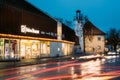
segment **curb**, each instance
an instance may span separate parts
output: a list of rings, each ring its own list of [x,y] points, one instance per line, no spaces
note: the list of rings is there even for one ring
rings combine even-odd
[[[5,62],[0,62],[0,70],[3,69],[11,68],[15,67],[28,66],[28,65],[41,64],[50,62],[54,62],[63,61],[66,59],[69,60],[72,58],[69,56],[65,56],[67,57],[60,57],[54,58],[50,58],[36,59],[32,59],[31,61],[27,60],[29,61],[24,60],[22,61],[23,60],[19,61],[9,61],[7,62],[3,61]]]

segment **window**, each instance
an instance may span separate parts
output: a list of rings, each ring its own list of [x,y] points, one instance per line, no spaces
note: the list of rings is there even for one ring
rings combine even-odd
[[[19,59],[19,56],[18,51],[19,53],[18,48],[19,50],[18,45],[18,40],[11,39],[7,39],[7,37],[4,41],[4,58],[9,60],[10,59],[15,59],[13,58]]]
[[[100,50],[101,50],[101,46],[98,46],[97,49]]]
[[[98,37],[98,41],[101,41],[101,37]]]
[[[3,60],[4,58],[4,39],[2,38],[0,38],[0,60]]]

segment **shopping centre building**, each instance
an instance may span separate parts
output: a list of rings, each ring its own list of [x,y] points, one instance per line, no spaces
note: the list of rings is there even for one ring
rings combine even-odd
[[[64,24],[56,20],[42,11],[38,9],[29,3],[24,0],[0,0],[0,60],[4,60],[21,59],[27,59],[36,58],[47,57],[62,56],[68,55],[72,53],[73,51],[74,46],[76,38],[75,35],[74,30],[73,30]]]

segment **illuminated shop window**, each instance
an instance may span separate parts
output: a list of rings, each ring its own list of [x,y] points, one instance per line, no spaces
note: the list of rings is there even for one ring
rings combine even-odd
[[[50,52],[50,42],[46,41],[41,41],[40,43],[42,44],[40,45],[41,47],[40,46],[41,52],[40,56],[42,57],[46,57],[49,56]]]
[[[24,58],[25,56],[25,45],[23,44],[21,44],[21,49],[20,47],[21,53],[20,54],[21,58]]]
[[[21,48],[21,53],[20,54],[22,59],[26,58],[25,59],[35,58],[39,57],[40,53],[39,44],[40,46],[40,41],[36,40],[21,40],[21,45],[20,50]]]
[[[3,60],[4,58],[4,39],[2,38],[0,38],[0,60]]]
[[[66,43],[62,43],[62,47],[63,55],[67,55],[68,53],[68,47]]]
[[[36,58],[40,56],[40,52],[39,48],[40,42],[36,40],[32,40],[32,52],[31,56],[32,58]]]
[[[62,43],[62,49],[63,55],[70,55],[73,51],[73,45],[71,44],[66,43]]]
[[[10,59],[18,59],[19,58],[18,51],[18,45],[17,47],[18,43],[17,40],[11,39],[5,39],[4,42],[4,53],[5,59],[9,60]]]

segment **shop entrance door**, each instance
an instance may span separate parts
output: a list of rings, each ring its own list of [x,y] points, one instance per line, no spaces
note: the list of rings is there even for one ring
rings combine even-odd
[[[21,53],[20,54],[22,59],[30,59],[31,57],[31,44],[30,40],[21,40],[21,48],[20,49]]]
[[[25,57],[26,59],[30,59],[31,57],[31,46],[27,45],[26,46]]]

